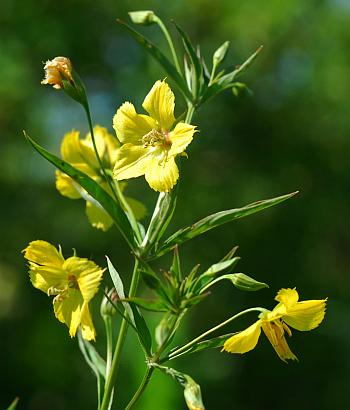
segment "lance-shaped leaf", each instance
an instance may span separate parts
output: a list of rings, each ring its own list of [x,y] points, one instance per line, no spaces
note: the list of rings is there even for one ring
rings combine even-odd
[[[185,32],[174,22],[175,26],[181,37],[183,42],[184,47],[187,53],[190,58],[192,65],[194,69],[195,76],[194,80],[195,82],[194,87],[192,87],[193,94],[195,99],[199,93],[200,95],[200,90],[203,83],[203,69],[201,61],[196,52],[189,38]]]
[[[191,92],[190,93],[182,76],[178,72],[175,67],[163,53],[156,46],[140,33],[134,29],[126,23],[119,19],[116,20],[123,28],[127,30],[130,35],[162,66],[167,73],[175,82],[183,94],[187,99],[192,100]]]
[[[263,48],[261,45],[244,63],[240,65],[228,74],[217,77],[215,81],[207,88],[201,100],[201,104],[210,98],[218,94],[223,91],[232,87],[234,82],[236,78],[244,73],[254,62]]]
[[[137,297],[130,297],[132,298],[123,299],[129,303],[133,303],[138,306],[145,309],[150,311],[161,312],[167,312],[168,310],[167,306],[160,300],[156,299],[148,299]]]
[[[204,288],[221,272],[234,268],[240,259],[240,257],[236,257],[234,258],[222,261],[213,265],[206,271],[198,277],[193,286],[191,290],[196,294],[199,292],[202,293]]]
[[[96,200],[111,217],[130,246],[133,250],[135,241],[132,228],[128,219],[120,205],[96,182],[91,178],[68,163],[49,152],[38,144],[30,137],[25,132],[24,135],[28,141],[38,153],[59,169],[70,177],[85,190],[87,191],[90,196]]]
[[[270,287],[265,283],[257,281],[249,276],[242,273],[231,274],[223,275],[215,279],[210,282],[205,286],[201,288],[200,293],[207,291],[209,287],[222,280],[229,280],[237,289],[245,291],[256,291],[265,288]]]
[[[152,338],[148,327],[142,315],[138,309],[137,306],[130,304],[126,301],[127,297],[125,294],[123,283],[120,276],[107,256],[106,255],[109,270],[114,286],[116,290],[131,321],[135,327],[137,331],[140,341],[146,353],[150,355],[152,343]]]
[[[151,220],[143,241],[142,246],[143,248],[142,253],[146,253],[153,245],[157,246],[158,241],[160,240],[164,233],[168,225],[171,220],[176,206],[177,196],[177,188],[179,184],[177,184],[176,188],[169,193],[163,192],[159,194],[158,198]]]
[[[104,378],[106,374],[106,363],[104,359],[100,355],[97,351],[95,347],[88,341],[83,338],[79,331],[78,337],[78,341],[80,349],[87,363],[95,373],[97,373]]]
[[[161,256],[171,250],[175,245],[179,245],[204,233],[212,229],[224,224],[250,215],[261,211],[265,209],[276,205],[292,197],[298,193],[298,191],[292,193],[274,198],[260,201],[250,204],[241,208],[237,208],[219,212],[206,217],[188,227],[181,229],[168,238],[163,244],[158,251],[157,256]]]
[[[5,410],[15,410],[17,406],[19,399],[20,398],[15,398],[8,408]]]

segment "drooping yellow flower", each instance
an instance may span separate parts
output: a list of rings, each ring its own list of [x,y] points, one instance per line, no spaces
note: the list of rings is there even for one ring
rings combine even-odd
[[[61,89],[63,85],[62,82],[62,77],[72,82],[74,82],[72,75],[72,67],[71,63],[69,59],[65,57],[56,57],[52,60],[48,60],[45,64],[44,68],[45,72],[45,78],[41,82],[41,84],[48,84],[52,85],[56,89]]]
[[[87,340],[95,340],[95,331],[89,309],[89,302],[97,292],[104,270],[93,262],[87,259],[74,256],[64,259],[60,249],[58,250],[51,244],[45,241],[37,240],[30,243],[24,251],[24,256],[29,262],[29,271],[30,279],[34,287],[44,292],[49,296],[55,295],[53,300],[54,312],[57,319],[68,326],[70,336],[74,337],[80,325],[82,336]]]
[[[262,329],[276,352],[282,361],[293,360],[298,360],[289,348],[285,336],[285,332],[289,337],[292,334],[289,326],[300,331],[307,331],[316,328],[322,321],[324,317],[326,308],[326,299],[320,300],[309,300],[299,302],[299,295],[295,289],[281,289],[277,294],[275,300],[279,302],[273,310],[265,312],[259,315],[259,320],[243,331],[239,332],[226,340],[223,350],[232,353],[245,353],[255,348],[256,346]]]
[[[175,161],[176,156],[184,152],[187,146],[191,143],[195,130],[195,126],[182,122],[177,123],[173,129],[175,119],[174,114],[175,98],[173,92],[165,81],[157,81],[153,86],[143,102],[142,106],[149,115],[137,114],[134,107],[130,102],[126,102],[118,109],[113,121],[113,125],[119,140],[124,144],[118,151],[114,171],[114,179],[121,180],[132,178],[144,175],[151,188],[160,192],[169,192],[177,182],[179,175],[179,171]]]
[[[73,130],[65,135],[61,145],[61,155],[64,160],[99,183],[102,188],[110,194],[110,189],[105,180],[94,150],[90,132],[84,139],[79,139],[79,132]],[[86,201],[86,213],[92,226],[107,231],[114,221],[95,200],[72,179],[67,175],[57,170],[56,173],[56,187],[62,195],[72,199],[84,198]],[[116,159],[120,144],[116,138],[109,134],[106,128],[99,126],[94,126],[94,133],[97,149],[103,165],[104,169],[111,174]],[[135,213],[136,217],[140,219],[144,216],[146,212],[143,204],[134,199],[126,197],[127,201]],[[125,187],[125,183],[119,187],[123,190]]]

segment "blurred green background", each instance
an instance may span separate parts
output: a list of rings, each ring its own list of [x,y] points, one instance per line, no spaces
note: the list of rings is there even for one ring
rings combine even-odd
[[[138,107],[155,80],[164,78],[165,74],[115,22],[116,17],[127,19],[128,10],[152,9],[166,21],[175,35],[170,19],[174,18],[201,47],[208,61],[216,48],[227,39],[232,42],[226,64],[239,64],[262,43],[265,47],[259,59],[243,79],[255,93],[252,98],[236,99],[229,91],[204,107],[194,119],[201,132],[188,150],[189,160],[184,162],[177,212],[169,232],[213,212],[298,190],[300,194],[282,205],[215,230],[183,246],[181,252],[186,270],[200,262],[203,269],[216,262],[234,245],[240,245],[238,270],[268,283],[271,287],[256,293],[242,293],[229,286],[217,285],[210,297],[191,313],[177,342],[184,341],[244,308],[259,305],[273,308],[275,292],[282,287],[297,287],[302,299],[330,298],[325,323],[313,332],[295,332],[289,343],[301,362],[287,364],[280,361],[263,335],[255,350],[243,357],[210,351],[178,360],[173,367],[190,374],[201,385],[207,409],[349,409],[350,367],[349,293],[350,185],[350,52],[350,3],[346,0],[273,0],[165,1],[83,0],[0,0],[0,180],[1,184],[0,223],[0,408],[5,409],[16,395],[20,397],[19,410],[65,410],[95,409],[95,380],[79,353],[76,340],[68,338],[67,329],[54,318],[50,300],[31,286],[21,251],[33,239],[43,239],[62,246],[67,256],[74,246],[79,254],[102,264],[107,253],[128,283],[132,259],[118,232],[112,229],[105,234],[90,227],[84,214],[84,201],[71,201],[59,195],[54,186],[54,169],[29,147],[22,135],[23,128],[49,150],[58,153],[62,135],[73,128],[86,132],[87,126],[81,108],[62,93],[40,85],[43,74],[43,61],[58,55],[69,56],[87,85],[95,122],[111,128],[112,115],[123,101],[130,100]],[[181,388],[163,375],[157,373],[137,408],[144,409],[185,409]],[[128,337],[119,380],[118,393],[122,404],[127,402],[140,380],[145,365],[132,337]],[[129,193],[144,200],[150,210],[157,198],[141,178],[129,184]],[[156,26],[141,30],[159,44],[166,46]],[[95,299],[94,307],[99,336],[98,346],[103,349],[103,329],[97,322],[99,298]],[[227,332],[242,329],[254,319],[250,317],[228,327]],[[177,92],[177,114],[185,106]],[[162,266],[167,267],[170,259],[164,258]]]

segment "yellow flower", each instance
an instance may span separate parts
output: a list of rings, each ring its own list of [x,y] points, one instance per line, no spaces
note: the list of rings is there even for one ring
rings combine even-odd
[[[24,256],[29,262],[29,269],[30,279],[34,287],[44,292],[49,296],[55,295],[53,300],[54,312],[57,319],[69,327],[70,337],[74,337],[79,326],[81,327],[82,335],[86,340],[95,340],[95,332],[88,304],[97,292],[104,270],[90,260],[73,256],[66,259],[62,256],[61,249],[57,250],[53,245],[45,241],[38,240],[30,243],[24,251]]]
[[[114,169],[114,179],[121,180],[132,178],[144,175],[151,188],[160,192],[169,192],[176,183],[179,176],[179,171],[175,161],[176,156],[183,153],[192,140],[195,132],[195,127],[181,121],[173,128],[175,120],[174,114],[175,98],[173,92],[165,81],[157,81],[144,100],[142,105],[149,115],[137,114],[134,107],[130,102],[126,102],[118,109],[113,121],[113,125],[119,139],[123,144],[117,155],[117,159]]]
[[[79,132],[73,130],[65,135],[61,145],[61,155],[64,160],[96,181],[106,191],[111,194],[110,189],[103,176],[93,146],[92,139],[90,133],[86,135],[84,139],[79,139]],[[56,173],[56,187],[62,195],[72,199],[84,198],[86,201],[86,213],[91,224],[96,228],[107,231],[114,221],[93,198],[67,175],[57,170]],[[107,172],[112,173],[113,164],[115,163],[118,150],[120,145],[116,138],[109,134],[106,128],[99,126],[94,126],[94,133],[97,149],[104,168]],[[136,217],[140,219],[144,216],[146,212],[143,204],[131,198],[125,198],[135,213]],[[122,191],[125,187],[124,183],[121,187]]]
[[[327,299],[319,300],[311,300],[298,302],[299,296],[295,289],[281,289],[278,293],[275,300],[280,303],[271,311],[266,311],[259,316],[259,320],[243,331],[238,333],[227,339],[222,350],[232,353],[245,353],[255,348],[259,338],[262,329],[278,355],[283,361],[292,360],[298,360],[289,348],[285,336],[286,332],[290,337],[292,333],[289,326],[300,331],[308,331],[317,327],[323,320],[325,313]]]
[[[62,88],[63,84],[62,83],[62,77],[72,82],[74,82],[72,75],[72,67],[71,63],[69,59],[65,57],[56,57],[52,60],[48,60],[45,64],[44,68],[45,72],[45,78],[41,82],[41,84],[49,84],[53,85],[53,88],[58,89]]]

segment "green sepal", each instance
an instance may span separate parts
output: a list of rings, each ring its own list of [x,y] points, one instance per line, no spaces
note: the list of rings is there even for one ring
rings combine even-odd
[[[107,260],[108,268],[110,275],[117,293],[119,297],[122,301],[123,306],[136,330],[141,344],[147,354],[150,355],[151,351],[152,343],[152,338],[148,327],[144,319],[136,305],[130,304],[126,301],[127,297],[125,293],[123,284],[122,280],[120,276],[107,256],[106,255]]]
[[[188,227],[180,229],[168,238],[159,249],[157,253],[158,257],[165,254],[175,247],[175,245],[179,245],[204,233],[223,224],[245,217],[276,205],[292,197],[298,193],[298,191],[292,193],[274,198],[255,202],[241,208],[237,208],[219,212],[206,217]]]
[[[119,19],[116,20],[122,27],[126,29],[133,38],[162,66],[167,73],[175,82],[186,99],[192,100],[192,96],[182,76],[178,72],[175,67],[163,53],[156,46],[140,33],[134,29],[126,23]]]
[[[230,280],[235,287],[240,290],[247,291],[256,291],[265,288],[269,288],[268,284],[261,282],[258,281],[243,273],[233,273],[235,274],[230,274],[224,275],[214,281],[216,282],[223,279],[224,280]]]
[[[122,234],[133,250],[135,243],[134,234],[132,228],[128,219],[120,205],[116,202],[113,199],[100,185],[91,178],[82,172],[78,170],[63,160],[52,154],[38,144],[28,135],[24,132],[25,137],[37,152],[63,172],[69,176],[93,197],[111,217]]]
[[[87,101],[86,90],[84,84],[77,73],[74,70],[72,74],[74,80],[73,82],[64,78],[62,78],[62,83],[63,89],[67,94],[69,96],[74,100],[83,105],[84,107],[87,106]]]
[[[159,312],[165,312],[169,311],[166,305],[163,301],[155,299],[148,299],[137,297],[130,297],[132,298],[127,298],[123,300],[126,301],[132,304],[132,303],[140,307],[150,311]]]
[[[226,41],[214,52],[213,57],[213,69],[215,66],[215,68],[219,66],[224,60],[227,54],[230,45],[230,41]]]
[[[190,307],[194,306],[199,303],[211,293],[209,292],[202,294],[193,296],[183,300],[181,304],[181,308],[186,309]]]
[[[17,406],[19,400],[18,396],[17,398],[15,398],[8,408],[5,410],[15,410]]]

